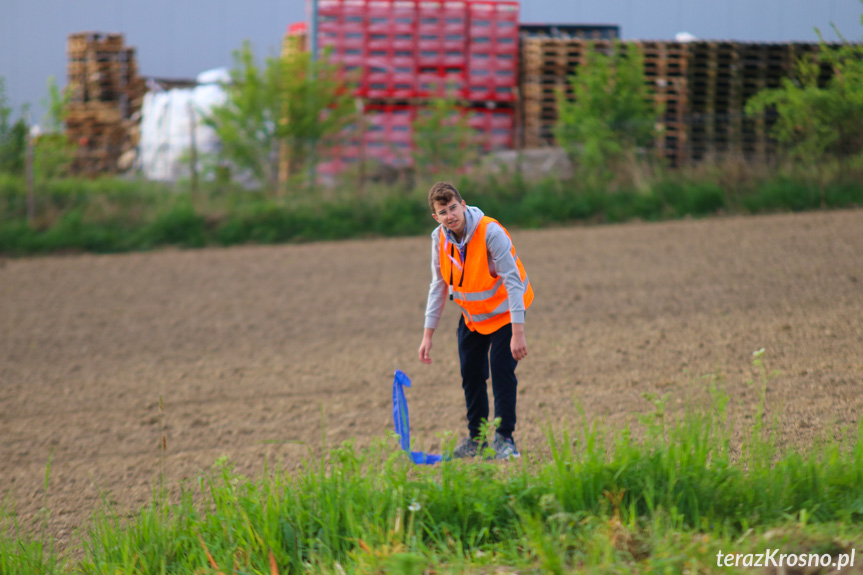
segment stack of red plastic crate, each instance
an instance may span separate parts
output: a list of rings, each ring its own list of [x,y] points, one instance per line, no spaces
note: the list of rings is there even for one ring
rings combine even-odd
[[[366,120],[363,141],[366,157],[378,160],[388,165],[403,166],[410,164],[413,141],[413,122],[417,111],[413,107],[406,105],[374,104],[366,107],[365,116]]]
[[[486,150],[512,149],[513,145],[514,111],[510,108],[473,108],[468,111],[468,124],[478,133],[478,142]]]
[[[342,132],[339,145],[329,149],[322,162],[318,164],[317,171],[325,175],[339,174],[356,165],[363,159],[374,161],[394,167],[404,167],[412,164],[413,136],[413,124],[417,111],[416,107],[408,104],[395,104],[378,102],[365,105],[361,127],[354,124]]]
[[[518,2],[485,0],[319,0],[317,44],[319,50],[329,49],[331,60],[340,63],[356,84],[354,93],[365,100],[365,128],[346,135],[344,145],[337,152],[338,158],[319,167],[322,172],[338,172],[363,157],[394,165],[410,164],[413,144],[413,122],[418,110],[431,99],[447,96],[460,100],[485,149],[511,148],[513,143],[513,106],[517,87],[519,42]]]
[[[517,81],[519,44],[518,39],[518,4],[512,2],[472,1],[469,4],[469,20],[468,35],[470,39],[468,47],[468,90],[465,96],[467,100],[480,101],[510,102],[514,100]]]

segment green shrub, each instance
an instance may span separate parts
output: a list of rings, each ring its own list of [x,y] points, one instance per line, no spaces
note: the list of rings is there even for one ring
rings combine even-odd
[[[687,215],[702,216],[716,213],[725,207],[725,195],[723,191],[718,185],[711,182],[686,182],[668,179],[660,182],[654,186],[653,192],[664,208],[674,217],[681,217]]]
[[[153,245],[174,245],[186,247],[202,247],[207,243],[206,230],[206,223],[204,217],[198,213],[192,205],[186,202],[180,202],[169,210],[158,215],[156,219],[145,228],[142,235]]]
[[[774,109],[778,117],[771,133],[790,156],[814,166],[826,156],[859,155],[863,152],[863,138],[860,127],[863,122],[863,46],[846,42],[835,48],[822,42],[820,53],[798,60],[794,78],[784,78],[780,88],[762,90],[746,103],[746,114],[757,116]],[[822,66],[828,66],[834,73],[827,85],[821,85]]]
[[[0,175],[0,253],[19,255],[68,250],[107,252],[153,249],[161,246],[200,247],[210,245],[259,244],[342,239],[359,237],[425,235],[434,227],[426,202],[426,189],[418,188],[410,192],[398,187],[368,188],[360,198],[349,185],[323,194],[304,192],[288,198],[272,199],[262,192],[205,184],[193,197],[182,184],[169,185],[153,182],[112,179],[95,180],[63,179],[40,182],[35,189],[35,220],[28,227],[26,187],[23,178]],[[518,175],[480,178],[459,177],[456,184],[467,200],[510,227],[532,228],[576,222],[624,222],[635,218],[650,221],[725,213],[752,213],[863,206],[863,169],[855,163],[835,163],[816,174],[794,167],[741,174],[724,185],[717,182],[723,171],[685,170],[652,174],[637,185],[624,179],[606,184],[580,180],[564,181],[550,177],[537,182],[525,182]]]
[[[644,75],[643,56],[636,46],[616,42],[610,53],[602,53],[592,45],[587,48],[587,60],[569,80],[573,91],[573,100],[567,100],[562,92],[557,94],[558,118],[554,128],[555,139],[565,150],[587,179],[597,183],[613,180],[613,170],[616,165],[635,157],[637,150],[651,146],[655,137],[655,126],[661,110],[655,108]]]

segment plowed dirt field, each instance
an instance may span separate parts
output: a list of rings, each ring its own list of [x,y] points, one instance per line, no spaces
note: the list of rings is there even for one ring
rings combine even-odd
[[[407,372],[415,384],[408,392],[413,430],[428,450],[440,449],[440,431],[465,432],[455,336],[458,313],[450,302],[437,332],[430,367],[417,361],[429,275],[429,239],[424,237],[297,245],[5,260],[0,276],[0,490],[26,527],[36,525],[41,507],[50,510],[49,531],[66,543],[104,498],[130,510],[150,500],[152,483],[163,473],[169,484],[198,476],[224,454],[249,477],[263,472],[265,461],[293,468],[308,453],[353,437],[362,446],[391,429],[391,382],[395,365]],[[643,393],[669,394],[670,407],[704,399],[707,375],[722,376],[742,424],[758,399],[751,353],[763,347],[768,368],[778,370],[767,391],[768,414],[777,416],[783,442],[802,443],[855,426],[863,412],[863,210],[511,232],[536,290],[536,300],[527,316],[529,355],[519,366],[518,444],[525,454],[541,457],[545,424],[560,428],[575,416],[578,401],[591,421],[601,418],[614,427],[651,408]],[[50,466],[48,493],[42,486]]]

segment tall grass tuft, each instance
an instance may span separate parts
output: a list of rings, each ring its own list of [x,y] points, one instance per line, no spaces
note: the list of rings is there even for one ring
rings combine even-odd
[[[30,575],[37,574],[52,575],[61,573],[61,564],[50,537],[46,541],[32,536],[21,530],[18,524],[14,519],[4,512],[0,519],[0,572],[4,575]]]

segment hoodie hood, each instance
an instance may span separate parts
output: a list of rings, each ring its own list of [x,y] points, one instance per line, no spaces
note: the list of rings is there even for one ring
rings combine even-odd
[[[447,239],[460,248],[462,248],[469,243],[479,223],[484,216],[484,212],[479,208],[472,206],[467,206],[465,214],[466,221],[465,224],[465,231],[462,242],[457,241],[453,233],[441,225],[440,227],[445,231]]]

